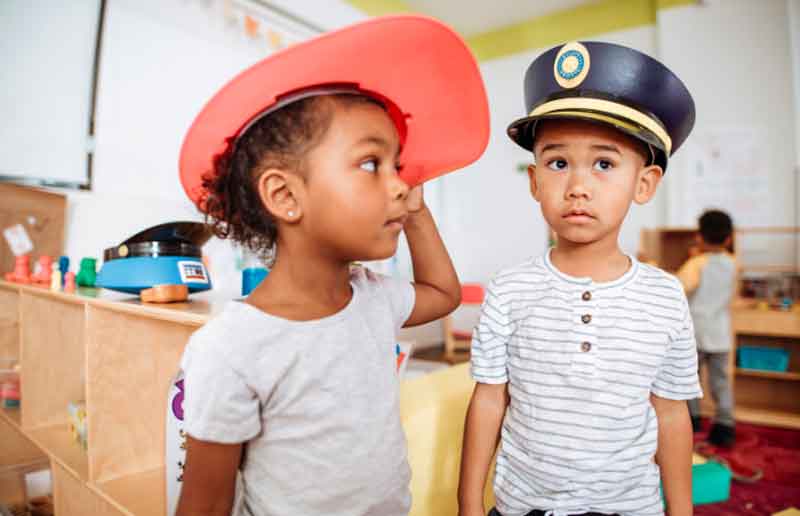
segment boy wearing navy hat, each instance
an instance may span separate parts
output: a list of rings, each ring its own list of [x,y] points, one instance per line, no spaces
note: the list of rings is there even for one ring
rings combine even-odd
[[[508,134],[517,144],[533,152],[534,164],[529,166],[530,190],[556,237],[556,244],[543,255],[499,272],[490,283],[472,346],[472,375],[477,382],[467,416],[459,493],[460,515],[483,515],[482,494],[490,463],[498,445],[494,485],[496,505],[491,514],[509,516],[594,514],[659,515],[665,512],[659,488],[662,481],[668,514],[691,514],[691,472],[692,430],[685,400],[701,397],[692,320],[683,290],[677,278],[623,253],[618,244],[619,231],[632,202],[643,205],[654,196],[671,156],[689,134],[694,122],[694,103],[684,84],[661,63],[632,49],[607,43],[575,42],[548,50],[531,64],[525,76],[525,100],[529,115],[510,124]]]

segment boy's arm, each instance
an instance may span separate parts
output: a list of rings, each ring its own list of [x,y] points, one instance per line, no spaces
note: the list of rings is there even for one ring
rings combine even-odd
[[[701,272],[707,261],[707,256],[701,254],[691,258],[684,263],[677,272],[676,275],[680,281],[687,295],[691,294],[699,285]]]
[[[222,444],[202,441],[187,437],[187,452],[180,498],[175,516],[230,516],[234,501],[236,477],[242,454],[242,444]]]
[[[482,516],[486,513],[483,503],[484,491],[490,465],[499,441],[501,424],[508,404],[508,396],[507,383],[497,384],[476,383],[466,417],[458,494],[459,516]]]
[[[692,452],[693,446],[692,431],[686,402],[682,400],[674,400],[663,398],[651,393],[651,402],[656,412],[658,423],[658,445],[656,455],[656,461],[660,468],[664,494],[667,506],[667,515],[672,516],[691,516],[693,511],[692,502]]]
[[[452,312],[461,303],[461,285],[446,249],[437,229],[432,216],[422,198],[422,189],[420,185],[409,192],[408,203],[409,215],[404,227],[411,255],[414,275],[415,303],[412,311],[404,326],[413,326],[423,324],[440,318]]]

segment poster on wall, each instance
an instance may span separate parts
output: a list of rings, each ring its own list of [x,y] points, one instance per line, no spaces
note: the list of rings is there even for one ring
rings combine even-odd
[[[739,225],[750,226],[765,225],[769,223],[771,212],[771,199],[769,193],[769,157],[757,152],[764,137],[763,132],[752,128],[735,128],[731,127],[697,132],[675,158],[665,179],[670,188],[670,225],[695,227],[697,218],[705,210],[713,208],[722,209],[734,215]]]

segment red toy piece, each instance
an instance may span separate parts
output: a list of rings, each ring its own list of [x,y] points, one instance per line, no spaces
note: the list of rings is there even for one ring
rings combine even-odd
[[[68,293],[72,293],[76,290],[75,272],[66,272],[64,280],[64,291]]]
[[[30,258],[27,254],[25,255],[17,256],[15,259],[15,264],[14,271],[5,274],[3,278],[7,281],[26,284],[30,283],[31,279],[30,266]]]
[[[31,277],[31,282],[39,284],[46,284],[49,288],[50,284],[52,271],[52,257],[45,255],[39,256],[38,265],[38,269]]]

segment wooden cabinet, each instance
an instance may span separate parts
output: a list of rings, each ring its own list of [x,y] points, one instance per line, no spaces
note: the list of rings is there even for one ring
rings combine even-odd
[[[729,370],[735,398],[735,416],[737,420],[760,424],[800,428],[800,311],[781,311],[773,309],[758,309],[754,300],[737,300],[732,311],[732,320],[734,337]],[[743,272],[759,276],[797,273],[797,266],[790,262],[796,259],[796,241],[799,229],[795,227],[764,227],[760,228],[737,228],[729,251],[738,253]],[[674,273],[689,256],[689,247],[693,244],[697,230],[693,228],[659,228],[641,230],[641,255],[659,267]],[[788,350],[790,354],[789,371],[780,373],[737,368],[736,348],[743,345],[778,347]],[[713,408],[708,383],[704,381],[703,388],[706,396],[700,405],[704,414],[713,415]],[[774,246],[776,253],[771,262],[760,259],[753,249],[763,248],[770,251]]]
[[[640,239],[640,257],[668,272],[676,272],[685,261],[690,257],[689,250],[696,242],[697,228],[674,228],[642,229]],[[734,242],[736,235],[728,249],[732,254],[735,250]]]
[[[18,460],[17,454],[47,456],[51,462],[55,506],[59,516],[82,515],[124,515],[163,516],[166,511],[164,444],[166,404],[171,379],[177,371],[181,355],[191,333],[205,322],[224,302],[216,304],[197,299],[189,303],[147,306],[118,294],[92,289],[82,289],[76,294],[55,293],[45,289],[0,282],[0,358],[18,359],[21,365],[22,409],[0,409],[0,469],[6,462]],[[68,422],[68,402],[86,401],[89,446],[85,450],[71,437]],[[16,452],[6,454],[6,442]]]
[[[733,319],[735,347],[749,345],[783,348],[789,352],[789,366],[787,372],[772,372],[734,367],[734,390],[736,419],[753,423],[796,428],[800,428],[800,313],[795,311],[761,310],[746,306],[739,306],[732,311]]]
[[[5,343],[9,355],[21,359],[22,409],[0,409],[0,470],[4,465],[46,456],[50,461],[53,480],[54,503],[58,516],[162,516],[166,515],[165,468],[164,458],[166,405],[172,380],[190,334],[223,308],[228,300],[210,301],[213,292],[194,296],[192,302],[166,305],[145,305],[124,295],[84,288],[74,295],[0,282],[0,343]],[[467,364],[401,383],[401,419],[408,436],[409,459],[414,472],[412,480],[413,501],[412,515],[456,513],[456,493],[465,408],[474,385]],[[73,440],[68,427],[67,403],[83,399],[86,403],[89,442],[86,450]],[[487,483],[487,493],[491,494],[491,482]]]

